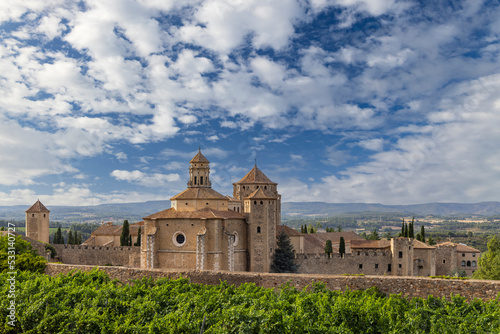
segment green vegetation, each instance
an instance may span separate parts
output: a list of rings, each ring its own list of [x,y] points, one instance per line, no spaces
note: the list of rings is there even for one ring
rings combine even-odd
[[[129,229],[129,224],[128,220],[125,220],[123,224],[122,232],[120,238],[120,246],[131,246],[130,234]]]
[[[29,242],[23,240],[20,235],[14,238],[7,235],[0,237],[0,273],[19,271],[31,271],[41,273],[43,273],[46,265],[46,260],[35,252]],[[1,282],[5,282],[4,278]],[[5,297],[8,294],[4,294]]]
[[[271,266],[271,271],[277,273],[296,273],[299,267],[295,262],[295,256],[293,247],[290,240],[289,236],[282,231],[277,237],[277,248],[273,254]]]
[[[328,239],[325,244],[325,245],[324,249],[326,254],[327,254],[329,258],[330,256],[333,252],[332,241],[329,239]]]
[[[488,251],[481,255],[479,262],[479,269],[473,273],[473,277],[476,278],[483,279],[500,280],[500,240],[497,236],[493,236],[488,243]]]
[[[322,283],[314,284],[309,291],[296,289],[288,285],[277,289],[265,289],[250,283],[243,284],[239,287],[230,286],[224,282],[214,286],[190,284],[187,279],[165,280],[142,279],[131,285],[125,285],[110,279],[104,272],[94,271],[89,273],[75,273],[71,276],[65,275],[54,277],[31,273],[22,273],[17,276],[17,293],[16,300],[17,320],[15,328],[7,324],[7,297],[0,300],[0,332],[8,334],[25,332],[34,333],[199,333],[202,326],[205,333],[390,333],[500,333],[500,300],[467,302],[463,297],[455,296],[449,301],[431,297],[408,300],[397,295],[385,296],[374,288],[365,291],[329,292]],[[8,285],[0,285],[0,293],[6,296]],[[7,275],[0,275],[0,280],[5,281]]]

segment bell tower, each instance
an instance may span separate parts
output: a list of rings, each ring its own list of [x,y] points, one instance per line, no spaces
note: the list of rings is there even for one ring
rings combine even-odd
[[[210,172],[209,165],[209,161],[201,152],[201,148],[199,148],[199,152],[196,155],[190,162],[190,166],[189,170],[190,176],[188,183],[188,188],[211,188],[211,183],[209,177]]]

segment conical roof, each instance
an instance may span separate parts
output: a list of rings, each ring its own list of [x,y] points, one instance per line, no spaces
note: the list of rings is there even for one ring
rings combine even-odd
[[[253,169],[246,174],[241,180],[234,184],[252,183],[273,184],[277,184],[273,182],[259,169],[258,169],[256,165],[255,165]]]
[[[195,156],[190,162],[191,163],[209,163],[209,161],[201,152],[201,150],[199,150],[199,151]]]
[[[27,213],[42,212],[50,212],[38,199],[37,202],[31,206],[28,210],[24,211]]]

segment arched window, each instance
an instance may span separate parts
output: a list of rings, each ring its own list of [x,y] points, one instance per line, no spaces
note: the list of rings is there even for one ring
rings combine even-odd
[[[260,234],[261,232],[261,228],[259,225],[257,228],[257,233]]]
[[[264,186],[264,189],[267,190],[267,186]]]
[[[260,188],[258,187],[260,186],[256,186],[256,189]]]
[[[476,267],[477,265],[476,261],[472,261],[472,267]]]
[[[237,211],[238,212],[240,212],[240,208],[238,206]]]
[[[198,184],[197,183],[197,178],[198,177],[194,176],[194,185]]]
[[[245,186],[242,187],[244,191],[245,187]]]
[[[33,215],[32,213],[32,217],[35,217],[34,213]]]
[[[46,214],[44,214],[43,216],[45,219],[46,215]]]
[[[263,201],[260,201],[261,206],[263,203]]]
[[[470,267],[471,265],[471,261],[467,261],[467,267]]]
[[[257,201],[254,201],[254,205],[258,204],[257,203]]]
[[[203,176],[200,176],[200,185],[203,185]]]
[[[463,260],[462,262],[461,260],[461,266],[465,266],[466,264],[467,263]]]

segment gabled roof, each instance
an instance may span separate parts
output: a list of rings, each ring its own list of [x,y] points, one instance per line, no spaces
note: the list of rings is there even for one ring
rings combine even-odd
[[[444,243],[437,244],[435,247],[439,248],[442,247],[457,247],[457,251],[460,252],[476,253],[480,253],[481,251],[472,247],[465,245],[457,243],[448,242],[444,242]]]
[[[252,183],[273,184],[278,184],[273,182],[255,165],[253,169],[248,172],[241,180],[235,183],[235,184]]]
[[[418,240],[414,239],[414,248],[417,249],[434,249],[435,247],[428,245]]]
[[[183,218],[206,219],[244,219],[245,217],[243,214],[232,210],[224,211],[220,211],[209,208],[205,208],[201,210],[193,211],[178,211],[172,208],[147,216],[142,219],[148,220],[155,219],[168,219]]]
[[[209,161],[201,152],[201,150],[199,150],[199,152],[191,159],[190,163],[209,163]]]
[[[299,236],[303,234],[291,228],[286,225],[279,225],[277,226],[276,227],[276,233],[277,235],[283,232],[289,236]]]
[[[351,244],[350,245],[351,249],[381,249],[390,248],[391,244],[389,240],[381,239],[383,240],[351,240]]]
[[[260,189],[257,189],[253,192],[247,197],[245,198],[252,199],[274,199],[274,197],[270,197],[265,195],[264,190],[263,192],[262,188],[258,188]]]
[[[199,188],[189,188],[171,198],[170,200],[195,199],[223,199],[227,200],[227,197],[210,188],[205,188],[201,187]]]
[[[51,212],[39,201],[41,200],[37,200],[37,202],[31,206],[28,210],[24,211],[27,213],[44,212]]]

